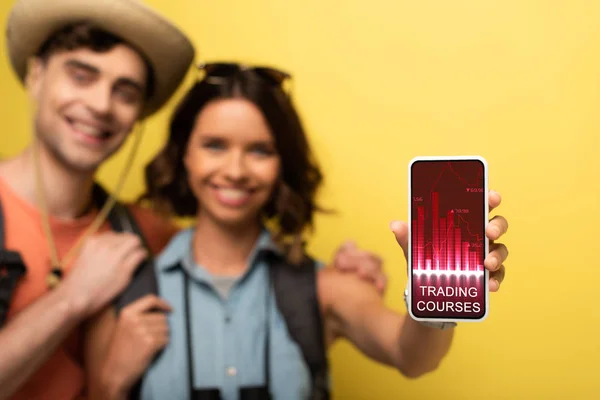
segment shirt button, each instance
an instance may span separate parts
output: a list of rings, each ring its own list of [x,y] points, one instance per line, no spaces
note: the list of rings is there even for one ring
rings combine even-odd
[[[234,367],[228,367],[226,371],[227,375],[232,377],[237,375],[237,369]]]

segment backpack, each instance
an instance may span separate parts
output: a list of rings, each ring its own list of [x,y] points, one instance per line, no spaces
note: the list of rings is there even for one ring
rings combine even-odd
[[[323,328],[316,288],[316,274],[315,261],[307,256],[300,266],[292,266],[281,257],[272,257],[270,272],[278,308],[286,322],[290,336],[298,345],[309,368],[312,382],[311,400],[329,400],[328,377],[328,364],[323,334]],[[5,321],[14,291],[20,278],[26,273],[26,267],[19,253],[5,248],[4,216],[1,203],[0,206],[0,329]],[[113,304],[118,313],[130,303],[148,294],[159,294],[153,259],[149,258],[141,263],[126,289],[114,299]],[[134,218],[125,205],[117,201],[108,216],[108,221],[115,232],[131,232],[138,235],[147,248],[147,243]],[[100,209],[108,198],[108,194],[99,184],[95,184],[93,191],[93,200]],[[141,392],[141,378],[134,387],[130,395],[130,399],[139,399]],[[292,291],[295,295],[289,296]]]

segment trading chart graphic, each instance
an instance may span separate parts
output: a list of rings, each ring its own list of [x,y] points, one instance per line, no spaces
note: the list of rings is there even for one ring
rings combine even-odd
[[[411,307],[414,315],[423,318],[481,318],[485,313],[486,303],[484,262],[486,250],[485,228],[487,216],[485,177],[485,166],[481,160],[426,160],[414,162],[411,166],[411,224],[410,263],[412,274],[412,286]]]

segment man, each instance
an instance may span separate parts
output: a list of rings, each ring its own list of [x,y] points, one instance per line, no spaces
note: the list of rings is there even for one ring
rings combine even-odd
[[[194,49],[188,38],[166,19],[136,0],[55,0],[20,0],[15,3],[7,23],[8,50],[12,66],[34,103],[32,144],[16,157],[0,163],[0,200],[4,216],[5,247],[20,254],[27,269],[10,298],[7,318],[0,330],[0,399],[76,399],[85,392],[85,374],[82,364],[82,322],[101,310],[126,287],[135,269],[147,255],[140,238],[132,234],[111,232],[104,220],[113,201],[109,200],[100,211],[93,199],[94,177],[99,166],[120,148],[137,123],[157,111],[172,95],[183,79],[194,57]],[[138,206],[130,206],[130,210],[139,224],[151,253],[159,252],[176,230],[169,222]],[[365,274],[383,287],[380,269],[376,267]]]
[[[0,163],[0,198],[4,212],[5,247],[20,253],[28,270],[12,295],[7,321],[0,331],[0,398],[31,399],[73,399],[82,393],[84,382],[80,351],[81,322],[104,306],[126,286],[136,266],[147,256],[140,240],[133,235],[108,232],[108,226],[100,221],[99,234],[88,229],[99,214],[92,201],[94,175],[99,166],[119,149],[138,120],[154,113],[169,99],[184,77],[194,57],[193,45],[175,26],[152,10],[136,1],[65,1],[23,0],[15,3],[7,23],[8,48],[11,64],[36,106],[33,117],[34,142],[17,157]],[[134,213],[147,237],[151,251],[158,251],[174,231],[168,223],[139,208],[133,208]],[[66,277],[53,291],[49,288],[63,273]],[[37,205],[44,205],[40,215]],[[69,25],[80,20],[85,23]]]

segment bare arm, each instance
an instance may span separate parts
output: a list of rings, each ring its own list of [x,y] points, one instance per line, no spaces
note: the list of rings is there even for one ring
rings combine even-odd
[[[126,399],[126,393],[119,393],[118,388],[122,386],[122,382],[118,381],[119,374],[110,376],[106,372],[106,358],[109,347],[116,328],[117,320],[115,311],[113,307],[109,307],[90,320],[86,327],[84,343],[84,354],[86,374],[88,385],[88,400],[110,399],[117,400]]]
[[[41,366],[54,352],[60,343],[65,340],[69,333],[83,319],[83,312],[82,305],[70,299],[65,289],[60,287],[49,293],[27,308],[8,323],[0,332],[0,389],[0,400],[9,399]]]
[[[168,326],[166,312],[172,311],[170,306],[163,300],[154,295],[146,295],[124,308],[117,318],[114,307],[109,307],[103,311],[88,324],[85,341],[85,361],[88,383],[88,394],[89,400],[126,400],[131,389],[147,369],[156,353],[168,343]]]
[[[331,270],[319,271],[318,286],[319,299],[326,312],[326,316],[336,331],[335,335],[343,336],[349,340],[365,355],[381,363],[397,368],[403,375],[413,378],[435,370],[450,348],[454,329],[444,331],[423,326],[409,317],[401,315],[385,307],[382,299],[374,288],[352,275],[347,275]]]
[[[395,367],[408,377],[417,377],[435,369],[449,350],[455,330],[441,330],[427,327],[413,320],[407,315],[403,316],[385,307],[382,300],[375,292],[372,286],[366,285],[351,275],[343,275],[332,269],[326,269],[319,272],[318,287],[319,299],[326,321],[328,338],[343,336],[347,338],[365,354],[376,361]],[[497,291],[504,278],[505,270],[503,264],[509,254],[505,245],[495,242],[508,230],[508,223],[504,217],[496,216],[490,220],[486,230],[486,235],[490,241],[490,253],[483,264],[490,272],[490,291]],[[336,262],[343,264],[349,261],[344,257],[350,257],[355,265],[372,264],[376,261],[366,251],[347,249],[338,256]],[[406,259],[408,251],[408,224],[394,220],[389,226]],[[490,211],[499,206],[501,201],[500,195],[493,191],[489,191],[489,207]]]

